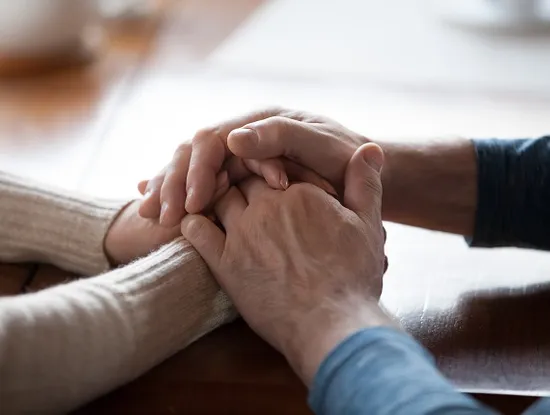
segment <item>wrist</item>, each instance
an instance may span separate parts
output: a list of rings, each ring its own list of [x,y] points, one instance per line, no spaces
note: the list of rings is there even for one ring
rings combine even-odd
[[[385,164],[382,172],[383,200],[382,215],[385,220],[431,229],[465,235],[471,235],[473,228],[477,203],[477,160],[472,141],[461,138],[449,138],[443,140],[401,143],[397,142],[378,142],[385,154]]]
[[[411,170],[413,167],[410,162],[413,154],[416,150],[414,144],[384,141],[375,141],[382,149],[384,153],[384,164],[381,175],[381,179],[383,188],[383,203],[382,212],[383,220],[398,221],[397,219],[408,213],[404,209],[404,205],[401,193],[403,187],[407,185],[404,181],[403,175],[414,174]]]
[[[120,239],[119,235],[120,233],[118,228],[120,227],[119,222],[123,214],[134,201],[130,201],[120,207],[120,208],[113,217],[105,234],[103,241],[103,251],[111,267],[116,267],[125,263],[120,254],[121,249],[125,244]]]
[[[140,203],[137,199],[125,204],[118,212],[115,218],[111,221],[110,226],[104,237],[103,244],[103,249],[106,257],[108,257],[111,266],[117,266],[129,263],[136,259],[147,255],[181,235],[180,225],[169,228],[159,225],[158,220],[146,219],[141,217],[138,212]]]
[[[324,305],[297,319],[300,323],[296,333],[294,333],[283,352],[293,369],[307,386],[311,385],[318,369],[329,353],[348,337],[360,330],[382,326],[395,327],[400,327],[382,308],[375,299],[366,300],[364,297],[355,296],[347,298],[339,304]]]

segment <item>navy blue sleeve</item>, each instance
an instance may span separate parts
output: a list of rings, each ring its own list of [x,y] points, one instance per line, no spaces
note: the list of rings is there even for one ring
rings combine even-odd
[[[550,250],[550,135],[537,139],[505,140],[497,139],[473,140],[477,156],[478,172],[478,201],[475,224],[474,235],[469,242],[471,246],[486,247],[511,246]]]
[[[379,327],[360,331],[346,339],[330,353],[321,365],[315,377],[309,400],[310,406],[317,415],[486,415],[494,413],[469,397],[458,392],[452,386],[437,370],[430,354],[407,334],[390,328]]]

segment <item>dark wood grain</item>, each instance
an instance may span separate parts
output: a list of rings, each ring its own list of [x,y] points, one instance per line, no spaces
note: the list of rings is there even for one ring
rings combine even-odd
[[[160,414],[182,413],[191,414],[306,414],[310,413],[306,403],[306,389],[285,362],[284,358],[259,338],[240,320],[210,334],[168,360],[134,382],[76,412],[79,414],[128,412],[133,413],[152,412]]]
[[[103,397],[75,412],[79,415],[101,413],[111,414],[126,413],[193,414],[201,415],[228,414],[312,414],[307,405],[307,391],[280,355],[251,331],[242,321],[237,321],[206,336],[135,381]],[[536,401],[537,397],[487,394],[472,394],[473,398],[505,415],[518,415]]]
[[[387,225],[390,266],[385,281],[383,301],[391,312],[399,319],[402,325],[433,353],[442,372],[456,385],[463,390],[494,393],[513,393],[531,395],[544,394],[550,391],[550,333],[544,329],[550,304],[549,278],[550,256],[542,252],[513,249],[470,249],[461,237],[436,233],[391,224]]]
[[[547,375],[550,369],[550,332],[541,328],[546,326],[546,315],[549,311],[550,299],[550,286],[542,283],[516,289],[506,288],[473,292],[462,297],[452,313],[434,311],[424,316],[423,320],[409,321],[407,325],[410,331],[418,337],[437,358],[439,366],[455,383],[463,387],[491,390],[518,391],[525,393],[550,390],[550,380]]]

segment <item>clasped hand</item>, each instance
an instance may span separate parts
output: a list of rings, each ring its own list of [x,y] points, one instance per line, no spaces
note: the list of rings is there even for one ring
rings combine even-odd
[[[146,194],[139,211],[145,217],[161,217],[161,222],[170,227],[181,220],[181,232],[205,260],[213,274],[252,329],[285,355],[298,374],[308,384],[325,355],[347,336],[364,327],[393,324],[378,307],[386,264],[384,252],[385,237],[381,217],[382,188],[380,178],[383,161],[382,149],[362,137],[327,119],[283,110],[253,114],[200,132],[191,144],[181,145],[171,163],[153,180],[140,183],[140,190]],[[204,216],[195,213],[211,207],[222,226],[223,230]],[[337,193],[341,202],[330,194]]]

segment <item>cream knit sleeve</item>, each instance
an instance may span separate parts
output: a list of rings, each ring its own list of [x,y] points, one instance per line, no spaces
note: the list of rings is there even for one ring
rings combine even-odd
[[[78,280],[36,293],[10,297],[0,297],[0,414],[40,413],[65,413],[135,378],[213,329],[235,318],[236,314],[231,304],[214,279],[200,256],[182,237],[127,266],[95,277]],[[122,205],[78,197],[39,187],[25,180],[0,173],[0,261],[42,261],[52,263],[78,273],[90,274],[108,269],[108,263],[103,252],[103,238],[110,224]]]
[[[103,240],[111,223],[127,201],[106,201],[73,194],[34,183],[26,179],[0,172],[0,262],[28,262],[33,261],[50,263],[81,275],[94,275],[107,270],[110,266],[103,249]]]
[[[65,413],[135,378],[213,329],[235,318],[236,314],[228,299],[211,276],[204,262],[187,242],[180,238],[158,250],[154,253],[127,266],[96,277],[87,278],[32,294],[0,298],[0,414],[40,413]]]

